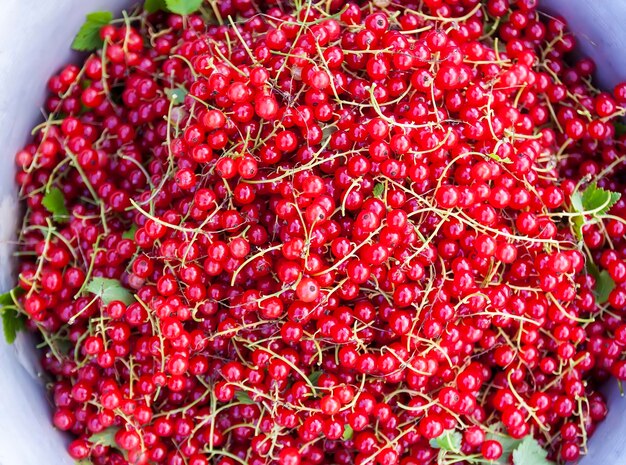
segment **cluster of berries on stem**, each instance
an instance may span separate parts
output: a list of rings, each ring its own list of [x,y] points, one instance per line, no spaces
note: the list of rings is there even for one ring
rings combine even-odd
[[[555,461],[576,461],[608,408],[597,387],[611,376],[626,380],[626,213],[623,127],[617,120],[626,113],[626,83],[608,93],[592,87],[593,61],[570,56],[576,42],[563,20],[540,13],[534,0],[300,1],[208,1],[193,15],[138,11],[100,29],[101,49],[50,78],[46,121],[34,129],[34,140],[16,155],[17,181],[26,209],[20,236],[19,292],[13,292],[30,329],[38,331],[44,342],[43,366],[51,377],[55,427],[76,435],[68,450],[73,458],[98,465],[323,465],[367,465],[474,464],[522,461],[508,446],[531,438]]]

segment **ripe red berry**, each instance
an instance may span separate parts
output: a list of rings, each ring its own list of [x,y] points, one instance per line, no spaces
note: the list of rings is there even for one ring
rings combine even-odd
[[[483,456],[486,460],[490,460],[492,461],[496,460],[500,458],[503,452],[502,446],[499,441],[493,440],[487,440],[482,443],[481,448],[481,452]]]

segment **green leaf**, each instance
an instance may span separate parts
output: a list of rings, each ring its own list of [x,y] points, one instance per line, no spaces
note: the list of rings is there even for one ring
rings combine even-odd
[[[132,239],[134,240],[135,233],[137,230],[138,229],[136,224],[132,224],[130,228],[122,234],[122,238],[125,239]]]
[[[191,14],[195,12],[199,9],[203,2],[203,0],[165,0],[166,5],[169,11],[176,14],[181,15],[187,15]]]
[[[599,273],[598,278],[596,278],[596,283],[594,291],[596,298],[596,302],[599,304],[603,304],[607,302],[611,293],[616,286],[616,284],[606,270]]]
[[[614,124],[615,132],[615,136],[617,136],[618,137],[623,135],[626,134],[626,124],[618,122],[615,122]]]
[[[69,355],[71,351],[75,350],[75,344],[74,344],[68,339],[63,338],[59,338],[55,340],[54,344],[59,353],[60,353],[64,355]]]
[[[597,266],[591,259],[587,258],[586,267],[587,274],[593,277],[596,282],[594,292],[596,299],[596,303],[603,304],[607,302],[610,294],[616,286],[616,284],[606,270],[600,272]]]
[[[101,432],[95,433],[89,437],[89,441],[93,444],[98,444],[118,449],[118,446],[115,440],[115,436],[119,428],[111,427],[105,429]]]
[[[92,279],[90,283],[86,287],[87,292],[93,293],[101,298],[103,303],[107,304],[113,301],[120,301],[128,305],[134,302],[133,294],[128,289],[124,288],[118,280],[98,277]]]
[[[345,424],[344,428],[344,432],[342,436],[342,440],[347,441],[352,439],[354,432],[352,428],[349,424]]]
[[[255,404],[255,403],[250,397],[247,391],[236,391],[235,394],[235,398],[240,402],[244,404]]]
[[[585,210],[584,209],[582,201],[582,195],[580,191],[576,191],[574,192],[573,192],[570,199],[572,208],[574,212],[581,213]]]
[[[321,145],[324,146],[328,143],[330,138],[338,129],[336,126],[326,125],[322,130],[322,138],[320,142]]]
[[[586,268],[587,274],[591,275],[596,281],[600,279],[600,272],[598,268],[595,263],[591,260],[587,258],[586,264]]]
[[[7,343],[11,344],[15,341],[18,332],[24,329],[25,323],[23,316],[18,312],[16,299],[14,298],[24,293],[24,291],[19,285],[12,290],[0,295],[0,313],[2,320],[2,324],[4,336]]]
[[[580,240],[582,238],[582,229],[587,221],[585,216],[590,216],[593,222],[600,220],[621,197],[621,193],[612,192],[598,187],[596,181],[587,186],[583,192],[577,191],[573,192],[570,199],[572,212],[577,214],[572,219],[574,226],[574,231]]]
[[[53,216],[56,221],[68,221],[69,216],[69,212],[65,204],[65,200],[63,194],[59,189],[55,187],[50,189],[44,196],[42,200],[42,204]]]
[[[125,459],[128,459],[128,452],[125,450],[119,447],[115,440],[115,436],[119,428],[111,427],[97,433],[95,433],[89,437],[89,441],[94,444],[99,444],[103,446],[107,446],[117,450],[122,453]]]
[[[0,310],[5,307],[10,307],[14,308],[17,306],[17,302],[16,298],[24,294],[25,290],[21,286],[17,285],[16,287],[11,290],[6,292],[7,293],[0,294]]]
[[[0,307],[2,307],[13,306],[15,303],[13,297],[11,293],[15,291],[8,291],[8,292],[1,294],[0,295]],[[21,289],[20,287],[17,287],[16,290]]]
[[[79,51],[91,51],[102,47],[103,43],[102,39],[100,37],[100,29],[105,25],[109,24],[113,18],[113,13],[106,11],[101,11],[88,14],[85,22],[77,34],[72,44],[72,49]]]
[[[383,196],[385,188],[384,184],[380,183],[376,183],[374,187],[372,192],[374,196],[375,197],[380,199]]]
[[[445,430],[441,435],[436,438],[430,440],[430,445],[434,448],[452,452],[459,452],[461,447],[462,436],[460,432],[453,430]]]
[[[585,211],[593,211],[595,216],[601,216],[606,214],[611,208],[614,205],[619,201],[621,194],[616,192],[612,192],[598,187],[596,182],[589,184],[582,195],[582,204]]]
[[[521,441],[521,440],[512,438],[504,432],[505,430],[503,423],[499,422],[490,427],[491,431],[486,434],[486,439],[493,440],[497,440],[502,446],[503,452],[501,457],[494,463],[501,464],[508,464],[509,458]]]
[[[508,158],[504,158],[500,157],[497,153],[493,152],[494,153],[487,153],[486,156],[500,163],[510,164],[514,162],[512,160]]]
[[[598,187],[596,181],[587,186],[583,192],[575,191],[571,196],[571,203],[573,211],[582,215],[592,215],[598,217],[606,214],[610,209],[621,198],[621,193],[613,192]]]
[[[585,219],[583,215],[580,215],[573,217],[574,228],[574,232],[576,236],[579,240],[583,240],[583,231],[582,231],[585,224]]]
[[[165,88],[165,92],[169,100],[174,103],[178,103],[182,104],[186,95],[188,94],[187,90],[181,87],[177,87],[175,88]]]
[[[552,465],[553,463],[547,459],[547,451],[543,449],[537,441],[531,434],[522,439],[519,445],[513,452],[513,460],[515,465]]]
[[[144,4],[144,8],[146,12],[150,13],[154,13],[158,11],[167,11],[167,6],[165,0],[145,0]]]
[[[307,377],[311,383],[312,384],[317,387],[320,376],[323,374],[322,371],[312,371]]]
[[[4,335],[5,339],[8,344],[12,344],[15,340],[18,332],[24,329],[25,325],[24,319],[16,310],[9,308],[4,308],[2,311],[2,323]]]

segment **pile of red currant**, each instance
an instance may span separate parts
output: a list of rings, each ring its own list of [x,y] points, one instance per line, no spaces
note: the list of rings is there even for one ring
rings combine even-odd
[[[75,436],[68,453],[81,464],[108,465],[347,465],[494,464],[538,465],[578,459],[608,408],[596,388],[611,376],[626,380],[626,223],[625,128],[618,119],[626,113],[626,83],[607,93],[592,87],[593,61],[570,56],[576,42],[563,21],[539,12],[535,0],[378,0],[349,3],[339,0],[207,0],[192,14],[174,14],[176,7],[156,2],[95,27],[97,48],[79,66],[69,65],[49,81],[48,119],[36,128],[34,141],[17,154],[17,182],[26,208],[19,246],[19,286],[11,293],[29,328],[40,333],[55,406],[54,426]]]

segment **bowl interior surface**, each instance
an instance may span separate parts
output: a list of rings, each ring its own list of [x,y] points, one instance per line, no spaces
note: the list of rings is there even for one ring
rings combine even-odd
[[[0,5],[0,141],[2,148],[0,158],[0,291],[10,290],[14,282],[12,253],[19,213],[14,184],[14,155],[28,140],[31,128],[42,119],[40,108],[44,100],[47,79],[62,66],[77,56],[70,50],[72,39],[82,24],[87,13],[104,10],[117,12],[134,2],[126,0],[3,0]],[[8,346],[0,336],[0,453],[0,465],[31,465],[38,464],[75,465],[65,451],[66,438],[52,427],[50,420],[50,404],[45,394],[32,338],[21,334],[14,345]],[[626,15],[626,0],[543,0],[540,5],[551,14],[558,12],[566,18],[578,39],[581,52],[594,58],[598,66],[598,82],[608,90],[626,76],[626,29],[622,28]],[[611,413],[590,442],[589,455],[580,463],[612,465],[626,463],[623,458],[626,453],[626,423],[622,417],[626,404],[621,401],[617,383],[611,381],[606,388]]]

